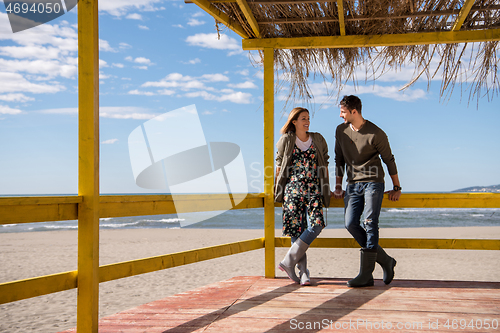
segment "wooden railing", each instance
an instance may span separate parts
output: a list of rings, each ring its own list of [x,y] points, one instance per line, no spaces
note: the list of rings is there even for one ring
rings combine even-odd
[[[99,282],[104,282],[225,256],[264,248],[267,240],[272,242],[275,247],[290,247],[290,239],[286,237],[274,237],[274,220],[272,226],[272,239],[259,238],[141,259],[99,266]],[[78,219],[78,208],[83,198],[77,196],[60,196],[56,197],[0,197],[0,224],[72,220]],[[500,194],[480,193],[461,193],[457,194],[441,193],[428,193],[424,194],[403,194],[398,202],[384,200],[384,208],[444,208],[500,208]],[[115,196],[99,196],[99,217],[114,217],[168,214],[176,214],[173,198],[168,195],[119,195]],[[0,284],[0,304],[16,301],[75,288],[78,286],[78,271],[70,271]],[[500,250],[500,240],[484,239],[450,239],[382,238],[379,243],[387,248],[438,249]],[[222,195],[187,195],[180,198],[176,196],[176,205],[184,205],[194,212],[220,210],[228,196]],[[325,248],[355,248],[359,245],[352,238],[319,238],[310,246]],[[248,194],[235,209],[264,208],[264,194]],[[331,207],[343,207],[343,201],[331,199]]]

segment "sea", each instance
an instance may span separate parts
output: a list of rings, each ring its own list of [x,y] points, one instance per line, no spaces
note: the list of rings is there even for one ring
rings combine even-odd
[[[107,218],[100,219],[100,229],[139,229],[143,228],[152,229],[208,228],[213,229],[264,229],[264,208],[258,208],[250,209],[232,210],[221,212],[218,216],[204,218],[204,213],[197,213],[183,214],[181,219],[175,214],[127,217]],[[483,226],[500,226],[500,208],[382,208],[379,223],[380,228],[405,228]],[[0,225],[0,233],[10,233],[67,230],[74,230],[78,228],[77,220],[64,221],[11,224]],[[327,228],[344,228],[344,208],[329,208],[324,211],[327,223]],[[275,208],[275,229],[282,229],[282,208]],[[202,222],[190,223],[190,219]]]

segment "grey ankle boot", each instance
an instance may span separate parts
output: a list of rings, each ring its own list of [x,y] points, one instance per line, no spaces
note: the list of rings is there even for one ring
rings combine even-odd
[[[383,270],[383,280],[386,285],[390,284],[392,281],[394,277],[394,268],[396,265],[396,260],[388,255],[387,254],[381,246],[378,246],[377,251],[377,258],[376,262],[381,265],[381,266]]]
[[[360,271],[358,275],[353,279],[347,282],[348,287],[360,287],[373,286],[374,284],[373,276],[372,274],[375,267],[375,263],[377,258],[377,249],[368,249],[362,248],[361,250],[360,267]]]
[[[297,263],[297,267],[299,270],[299,276],[300,284],[303,285],[310,285],[310,274],[308,269],[307,268],[307,255],[305,252],[303,256]]]
[[[295,266],[305,253],[309,246],[299,238],[294,242],[282,261],[279,264],[278,268],[283,271],[287,273],[288,277],[296,283],[300,283],[300,279],[296,275],[295,270]]]

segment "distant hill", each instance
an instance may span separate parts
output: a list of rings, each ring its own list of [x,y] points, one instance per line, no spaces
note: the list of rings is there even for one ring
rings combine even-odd
[[[500,193],[500,185],[493,185],[489,186],[477,186],[460,189],[452,191],[453,192],[487,192]]]

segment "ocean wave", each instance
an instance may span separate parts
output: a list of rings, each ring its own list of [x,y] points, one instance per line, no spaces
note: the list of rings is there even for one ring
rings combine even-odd
[[[500,210],[497,208],[390,208],[388,209],[383,210],[384,212],[395,213],[419,212],[452,212],[450,213],[463,212],[477,211],[486,212],[496,212]]]
[[[109,228],[118,228],[127,227],[139,224],[139,222],[135,222],[131,223],[124,223],[106,224],[100,224],[100,227]]]
[[[27,230],[31,231],[35,230],[40,231],[45,229],[54,230],[61,230],[74,229],[78,229],[78,226],[76,225],[46,225],[42,226],[36,226],[27,228]]]
[[[163,223],[178,223],[185,220],[186,219],[174,218],[169,218],[167,219],[158,219],[160,220],[149,219],[139,220],[138,222],[156,223],[160,222]]]

